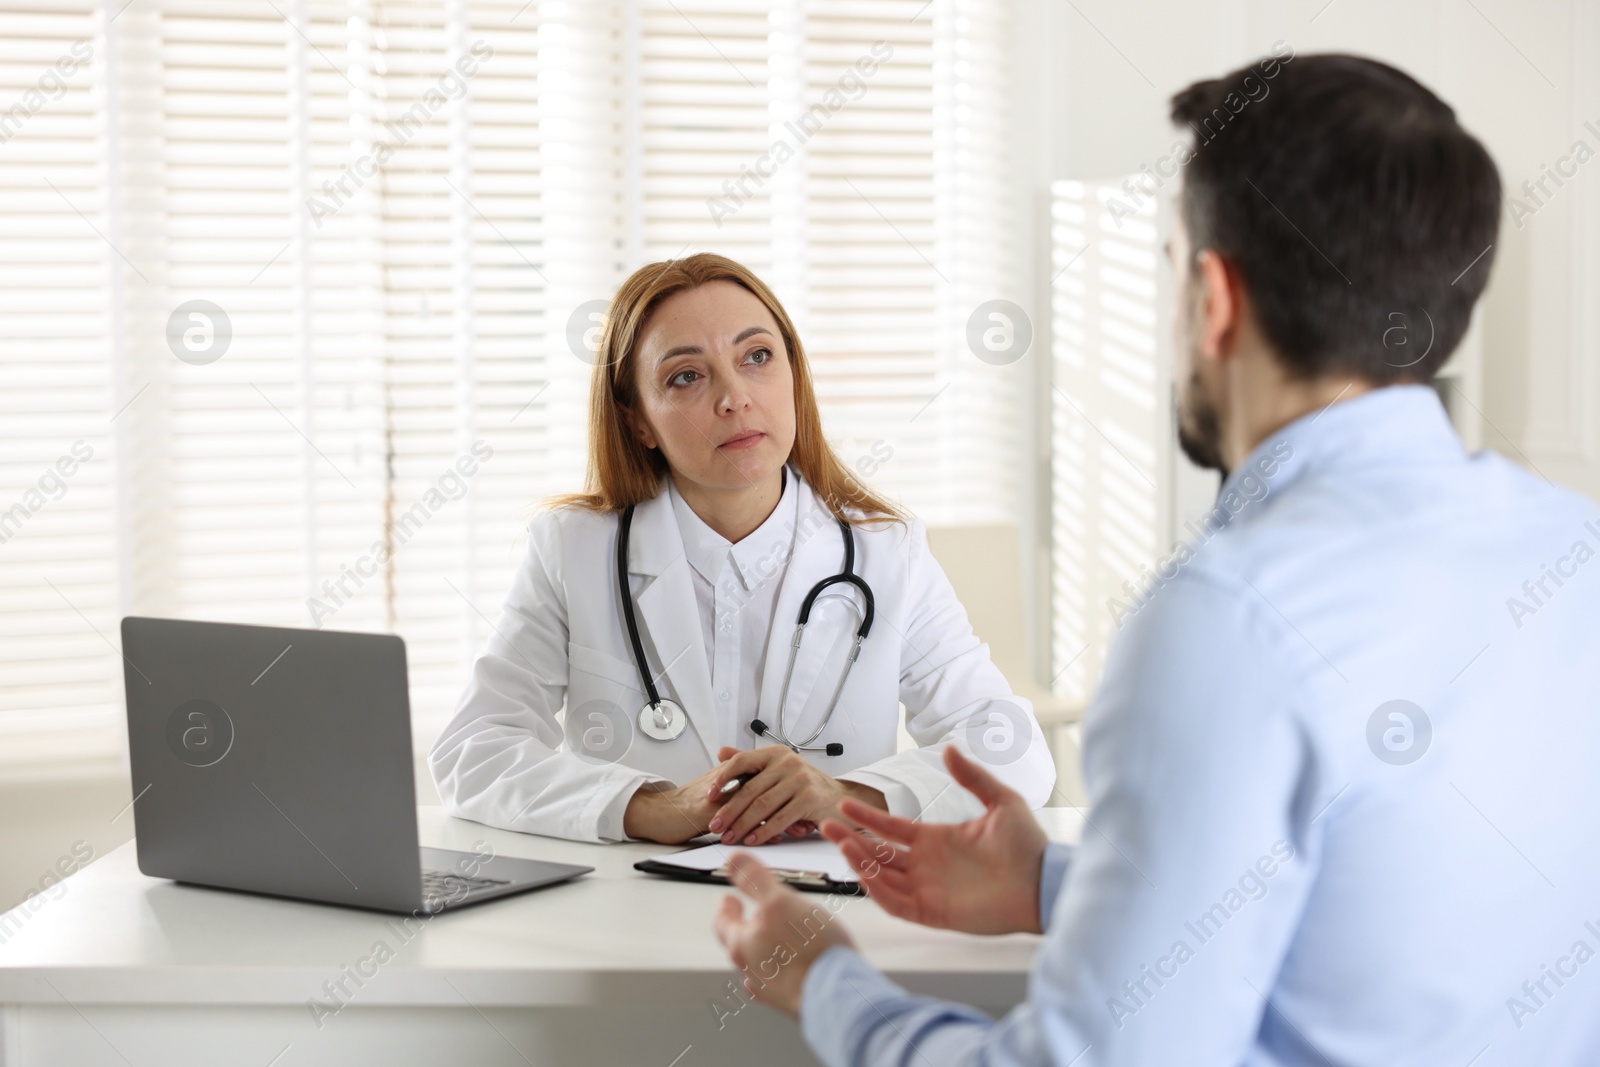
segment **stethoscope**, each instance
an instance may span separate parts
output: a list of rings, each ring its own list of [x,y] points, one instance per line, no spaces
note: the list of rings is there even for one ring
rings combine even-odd
[[[828,756],[843,755],[843,745],[837,742],[819,746],[812,745],[829,723],[850,671],[871,628],[875,611],[873,592],[866,581],[853,573],[854,547],[850,526],[844,519],[837,519],[845,547],[844,570],[815,583],[802,603],[790,650],[779,702],[777,729],[773,730],[759,718],[751,720],[751,731],[757,735],[769,737],[794,751],[822,751]],[[836,584],[847,584],[859,589],[864,600],[864,612],[848,601],[858,618],[853,645],[828,706],[817,728],[798,742],[790,740],[785,733],[786,704],[794,664],[814,601],[827,589]],[[632,504],[625,509],[619,523],[616,554],[618,582],[634,663],[649,699],[637,717],[642,731],[654,740],[669,741],[678,737],[687,726],[687,717],[679,703],[661,697],[646,668],[646,662],[627,579],[628,544],[634,508]]]

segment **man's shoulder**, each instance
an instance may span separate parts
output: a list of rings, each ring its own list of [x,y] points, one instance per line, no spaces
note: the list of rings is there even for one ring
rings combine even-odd
[[[1535,550],[1553,536],[1600,520],[1600,506],[1578,492],[1556,485],[1487,449],[1454,463],[1412,466],[1399,456],[1392,465],[1374,465],[1363,470],[1311,472],[1280,490],[1248,503],[1234,519],[1209,535],[1204,526],[1191,525],[1190,547],[1196,574],[1223,583],[1272,578],[1287,560],[1303,563],[1302,580],[1342,582],[1395,565],[1514,549],[1520,544]]]

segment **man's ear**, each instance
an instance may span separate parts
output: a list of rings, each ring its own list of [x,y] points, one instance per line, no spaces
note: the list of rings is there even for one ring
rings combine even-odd
[[[1199,356],[1210,359],[1226,359],[1232,356],[1238,337],[1243,303],[1239,277],[1235,269],[1211,248],[1200,250],[1196,257],[1196,268],[1198,275],[1197,298],[1199,302],[1197,312],[1200,328],[1197,336]]]

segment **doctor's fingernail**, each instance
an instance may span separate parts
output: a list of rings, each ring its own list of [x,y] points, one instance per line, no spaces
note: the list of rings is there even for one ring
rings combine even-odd
[[[715,833],[720,831],[722,827],[722,820],[720,815],[712,820],[709,826],[710,831]]]

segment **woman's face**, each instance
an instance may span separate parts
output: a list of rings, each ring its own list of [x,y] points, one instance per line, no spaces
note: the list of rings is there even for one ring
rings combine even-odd
[[[648,447],[660,449],[677,476],[709,490],[752,488],[775,476],[789,456],[796,435],[792,367],[775,319],[756,296],[734,282],[714,281],[664,298],[644,323],[636,347],[637,408],[628,418],[638,439]]]

